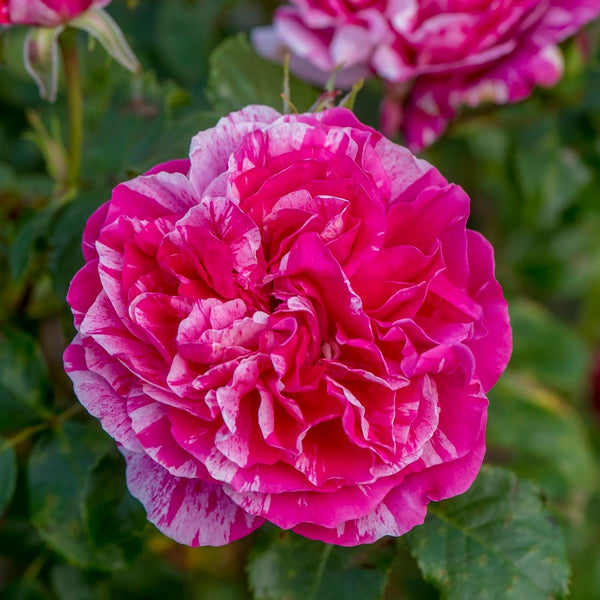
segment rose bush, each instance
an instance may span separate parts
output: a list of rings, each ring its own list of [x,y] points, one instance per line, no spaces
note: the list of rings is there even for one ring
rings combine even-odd
[[[189,160],[173,160],[115,188],[111,199],[89,219],[82,239],[86,263],[73,280],[68,296],[78,333],[65,353],[65,366],[80,400],[118,442],[125,457],[129,490],[145,505],[149,519],[168,536],[190,545],[221,545],[249,533],[266,520],[306,536],[346,546],[371,542],[385,535],[400,535],[423,521],[428,503],[464,492],[476,477],[485,451],[486,394],[508,362],[512,342],[506,304],[495,276],[492,247],[480,234],[466,229],[470,201],[462,189],[447,182],[434,167],[360,123],[350,111],[336,107],[319,113],[282,116],[269,107],[251,106],[220,120],[214,128],[199,133],[192,139]]]
[[[29,25],[51,27],[66,23],[92,7],[101,8],[109,4],[110,0],[0,0],[0,23],[5,23],[19,25]]]
[[[556,45],[600,13],[600,0],[475,0],[467,2],[463,0],[375,0],[360,2],[342,1],[292,0],[292,5],[279,8],[275,15],[273,27],[258,29],[254,35],[255,46],[263,54],[272,58],[280,57],[289,49],[293,54],[291,65],[299,74],[321,84],[336,67],[343,66],[338,84],[344,87],[361,76],[376,74],[387,82],[388,88],[382,111],[382,127],[390,134],[402,128],[410,148],[420,149],[436,141],[461,105],[477,106],[485,100],[501,104],[520,100],[528,96],[535,85],[550,86],[557,82],[562,72],[562,56]]]

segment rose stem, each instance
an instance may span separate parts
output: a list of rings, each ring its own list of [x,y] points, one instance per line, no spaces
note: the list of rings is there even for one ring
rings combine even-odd
[[[69,143],[67,177],[66,182],[71,191],[75,191],[79,184],[82,153],[83,135],[83,102],[81,86],[81,79],[77,51],[76,36],[77,32],[73,29],[67,29],[60,35],[59,42],[63,64],[67,94],[69,129]]]

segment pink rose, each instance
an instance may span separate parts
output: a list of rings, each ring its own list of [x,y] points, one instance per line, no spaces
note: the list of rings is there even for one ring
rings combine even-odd
[[[129,490],[145,505],[150,520],[167,535],[189,545],[222,545],[247,534],[266,520],[306,536],[343,545],[367,544],[385,535],[400,535],[423,521],[428,503],[464,492],[476,477],[485,451],[486,394],[505,367],[512,347],[506,303],[495,277],[492,247],[480,234],[466,229],[470,201],[462,189],[447,182],[433,167],[359,122],[351,112],[337,107],[320,113],[282,116],[269,107],[252,106],[229,116],[192,139],[189,160],[174,160],[115,188],[111,199],[89,219],[82,242],[86,263],[72,282],[68,297],[78,334],[65,353],[65,365],[81,402],[118,442],[126,459]]]
[[[0,23],[6,23],[16,25],[30,25],[48,27],[53,27],[67,22],[93,7],[101,8],[109,4],[110,0],[0,0]]]
[[[485,100],[500,104],[518,101],[528,96],[535,85],[550,86],[556,84],[562,73],[562,57],[556,45],[600,13],[600,0],[387,0],[356,2],[292,0],[293,6],[282,7],[276,12],[273,27],[256,30],[254,41],[261,54],[274,58],[283,54],[285,46],[295,54],[291,66],[302,75],[311,72],[312,80],[321,83],[336,66],[344,65],[338,85],[344,86],[368,72],[380,76],[389,84],[382,112],[382,126],[389,133],[402,129],[412,149],[420,149],[430,144],[441,135],[461,105],[476,106]]]

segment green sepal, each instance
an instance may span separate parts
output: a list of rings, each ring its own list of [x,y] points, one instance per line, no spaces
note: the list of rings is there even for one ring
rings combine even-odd
[[[82,13],[74,19],[69,22],[69,26],[85,31],[99,42],[110,56],[125,68],[133,73],[137,73],[140,69],[140,64],[138,60],[125,39],[121,30],[117,24],[107,12],[101,9],[92,8]]]

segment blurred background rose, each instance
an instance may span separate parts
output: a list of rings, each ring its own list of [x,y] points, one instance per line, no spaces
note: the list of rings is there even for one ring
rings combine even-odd
[[[389,136],[402,129],[409,147],[419,151],[434,142],[442,133],[459,108],[489,102],[500,104],[519,101],[528,96],[536,85],[550,87],[558,81],[563,71],[563,60],[557,44],[595,18],[600,11],[600,0],[520,0],[516,2],[503,0],[472,2],[453,1],[442,3],[432,0],[391,0],[356,3],[350,2],[316,2],[312,0],[297,0],[276,10],[273,27],[259,29],[253,33],[254,44],[263,56],[281,60],[287,50],[292,53],[291,67],[301,76],[322,84],[339,67],[338,84],[344,87],[363,76],[379,76],[387,86],[380,125]]]

